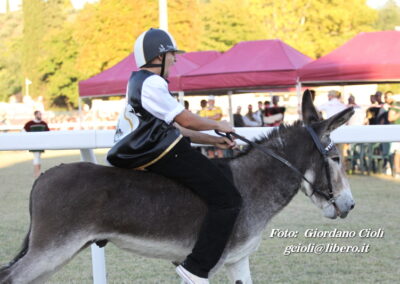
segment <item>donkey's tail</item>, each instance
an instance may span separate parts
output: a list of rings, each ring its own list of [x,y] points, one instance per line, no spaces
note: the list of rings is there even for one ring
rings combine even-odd
[[[29,227],[29,230],[24,240],[21,248],[19,252],[10,263],[7,264],[2,267],[0,267],[0,283],[9,283],[8,278],[9,274],[11,273],[12,267],[13,265],[27,253],[29,245],[29,240],[30,230],[31,230]]]
[[[32,193],[33,189],[32,189],[30,198],[29,210],[30,216],[31,217],[29,229],[22,244],[21,248],[17,255],[16,255],[12,261],[2,267],[0,267],[0,283],[11,283],[11,281],[7,279],[12,270],[12,266],[19,260],[23,257],[25,256],[28,251],[29,247],[29,238],[31,230],[32,220]],[[32,188],[33,188],[34,188],[38,179],[36,179],[34,183]]]

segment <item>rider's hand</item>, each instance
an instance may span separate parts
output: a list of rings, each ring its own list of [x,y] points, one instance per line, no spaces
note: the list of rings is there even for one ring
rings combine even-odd
[[[231,149],[235,147],[236,146],[236,142],[231,140],[226,137],[216,137],[215,136],[216,140],[213,145],[221,149]]]
[[[216,130],[218,130],[218,131],[227,133],[228,132],[234,132],[234,129],[227,121],[223,120],[218,122],[218,126]]]

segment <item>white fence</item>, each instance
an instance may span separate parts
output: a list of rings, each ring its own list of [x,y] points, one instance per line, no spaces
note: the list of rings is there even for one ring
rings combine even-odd
[[[13,150],[36,150],[43,149],[47,150],[80,149],[82,160],[93,163],[97,162],[92,149],[101,148],[110,148],[113,144],[113,139],[114,131],[110,130],[86,130],[84,131],[63,131],[41,132],[32,132],[28,133],[24,132],[16,133],[0,133],[0,151]],[[331,136],[334,143],[361,143],[384,142],[400,142],[400,125],[380,125],[378,126],[344,126],[334,131]],[[92,244],[91,248],[92,254],[93,282],[96,284],[106,284],[106,275],[104,249]],[[273,128],[236,128],[237,133],[250,139],[255,138],[271,130]]]

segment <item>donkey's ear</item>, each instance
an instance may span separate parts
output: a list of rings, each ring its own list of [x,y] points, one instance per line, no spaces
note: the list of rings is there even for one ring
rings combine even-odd
[[[346,109],[319,123],[318,129],[321,135],[322,134],[328,134],[330,133],[337,128],[344,124],[348,122],[351,117],[354,113],[354,107],[350,107]]]
[[[312,100],[311,92],[307,89],[306,89],[303,94],[302,101],[302,114],[303,120],[306,125],[308,125],[314,122],[320,121],[322,119],[320,115],[315,108],[315,107]]]

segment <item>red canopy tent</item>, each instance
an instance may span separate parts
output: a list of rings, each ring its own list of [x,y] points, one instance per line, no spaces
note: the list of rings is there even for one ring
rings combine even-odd
[[[306,65],[299,70],[301,84],[308,85],[339,84],[355,84],[366,83],[391,82],[400,81],[400,31],[383,31],[379,32],[361,33],[340,47],[328,54]]]
[[[138,70],[137,66],[136,66],[133,54],[130,55],[112,67],[86,80],[79,82],[79,93],[80,97],[95,97],[117,95],[125,95],[127,83],[128,80],[132,71]],[[216,51],[204,51],[202,52],[193,52],[177,55],[177,62],[170,70],[171,73],[169,77],[170,84],[169,85],[170,91],[181,91],[180,84],[181,76],[186,73],[199,67],[219,57],[220,53]]]
[[[249,41],[239,43],[215,60],[201,67],[182,76],[181,82],[184,92],[207,91],[211,90],[218,91],[252,89],[260,89],[265,87],[278,86],[291,86],[295,85],[298,77],[297,70],[313,60],[279,40],[261,40],[259,41]]]

